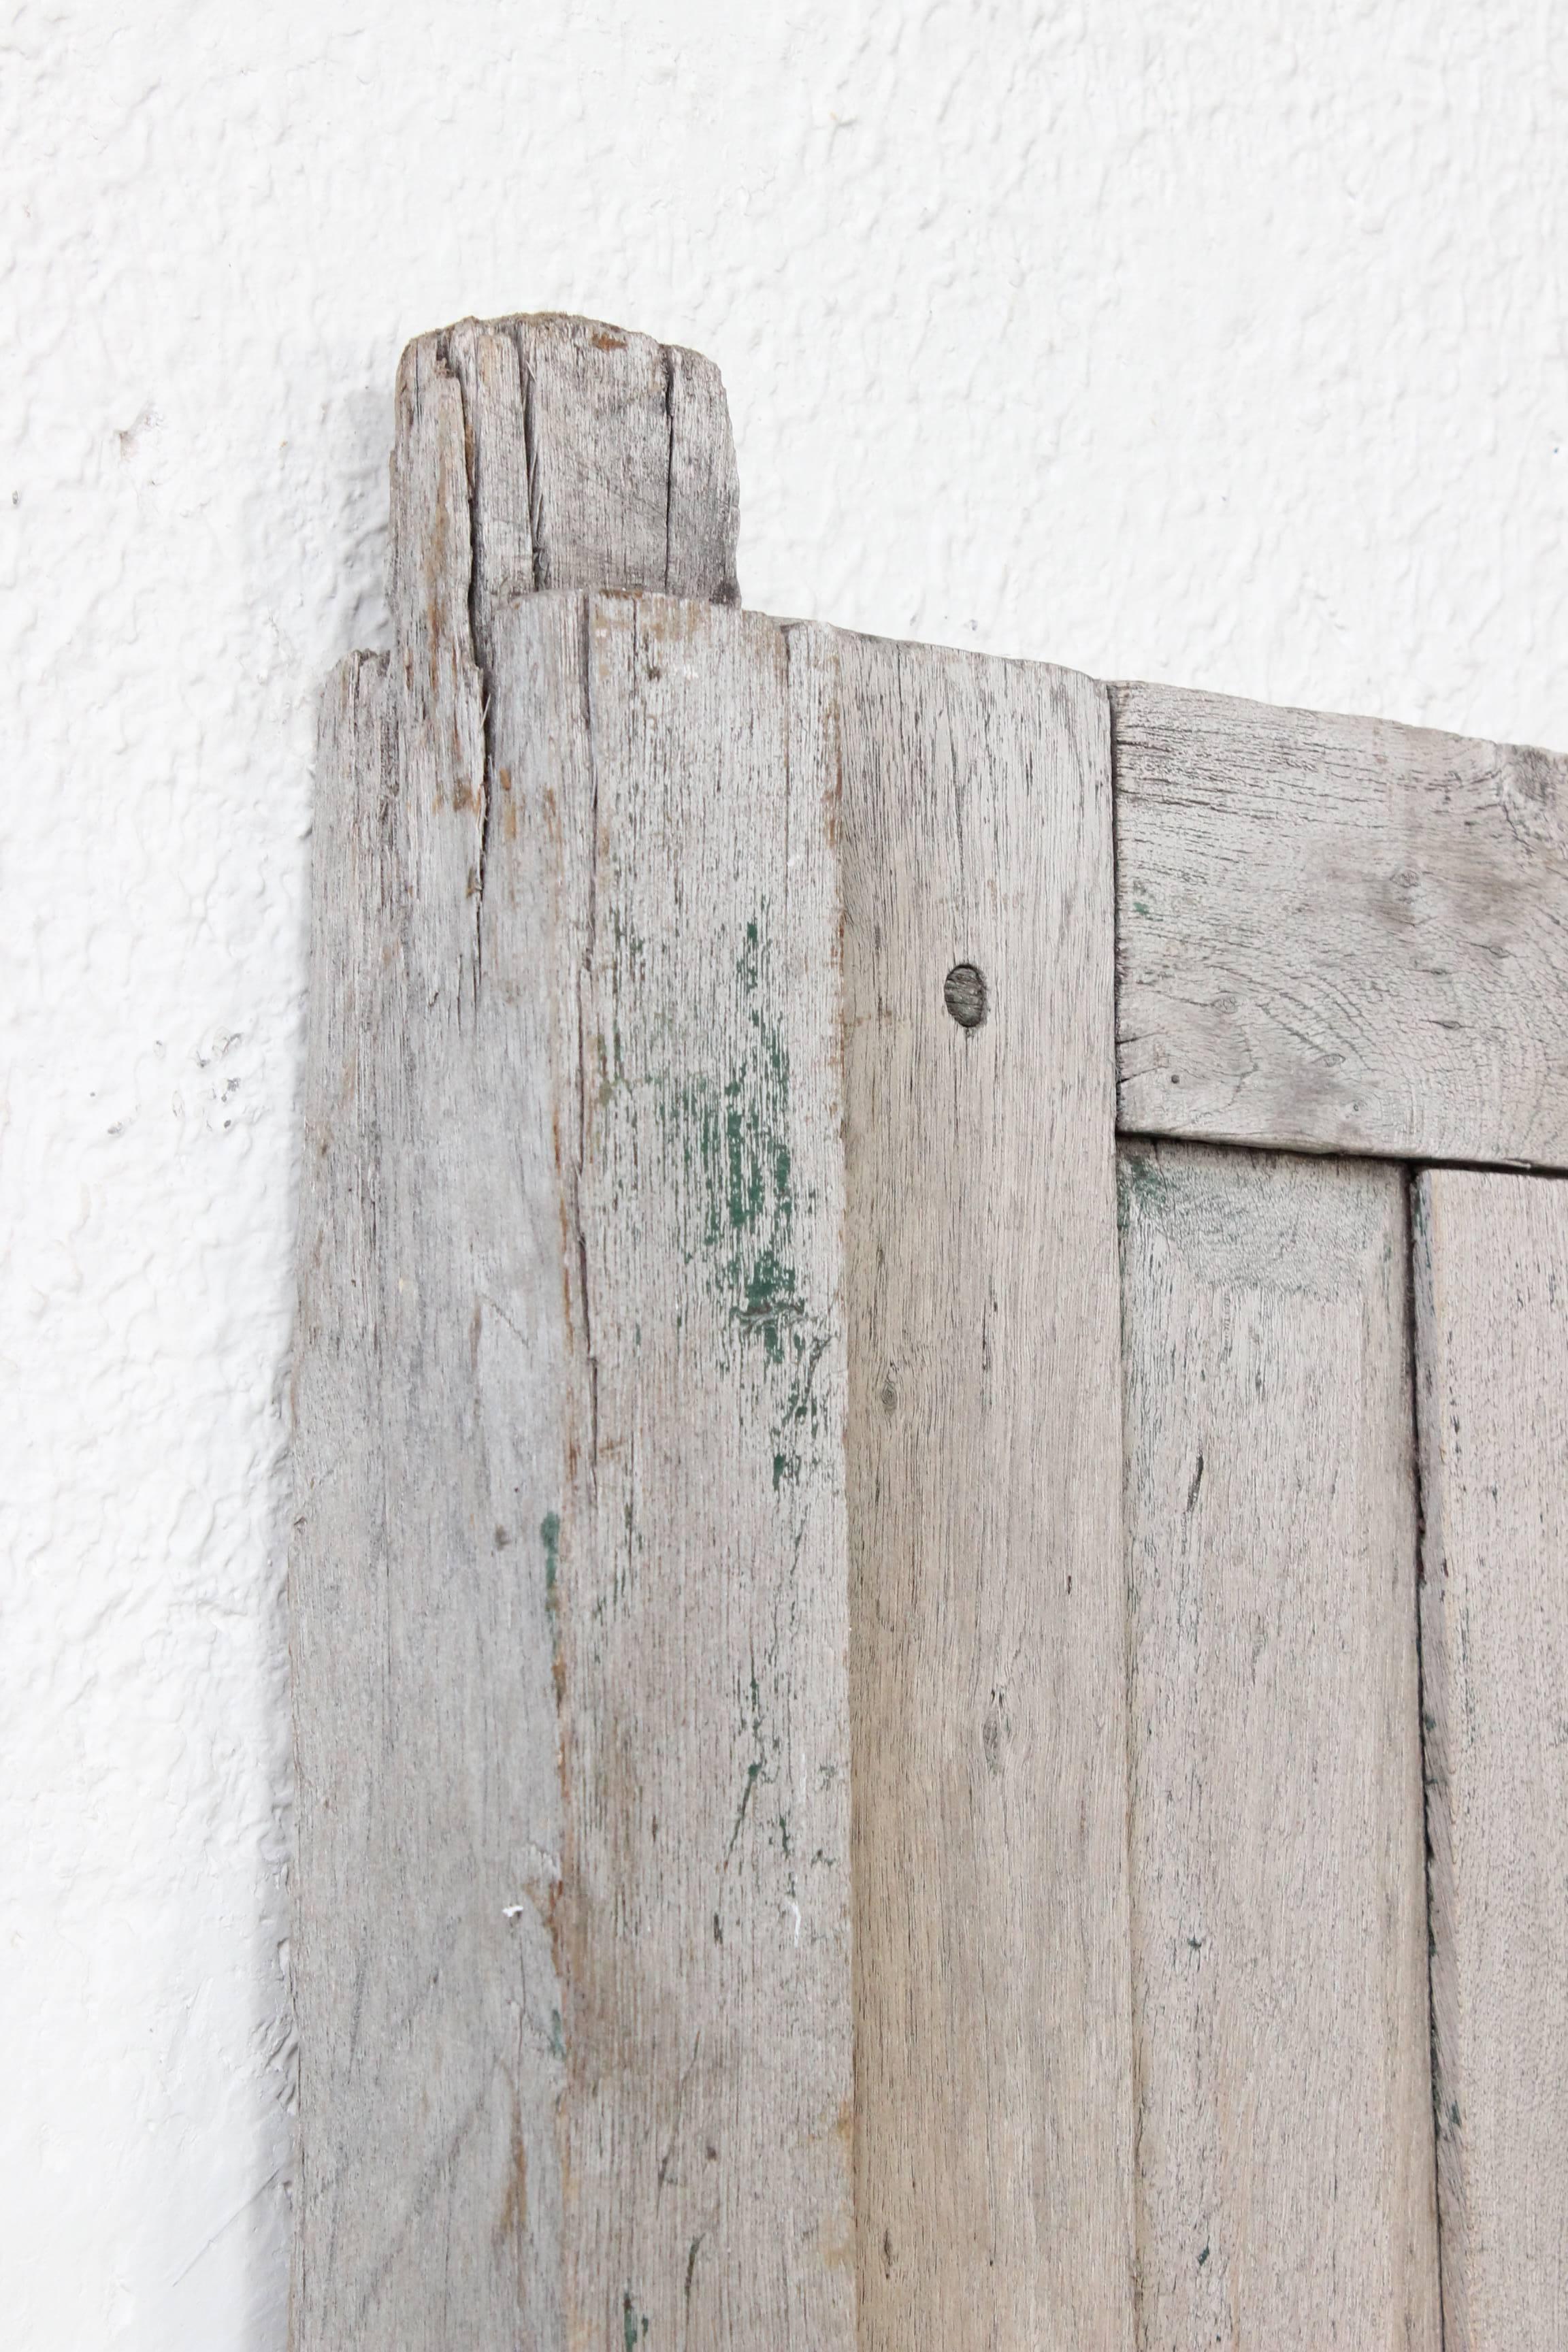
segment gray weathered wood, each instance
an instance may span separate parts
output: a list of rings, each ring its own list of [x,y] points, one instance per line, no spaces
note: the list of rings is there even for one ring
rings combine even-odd
[[[485,616],[492,604],[535,588],[646,590],[723,603],[738,603],[735,560],[739,511],[738,480],[727,406],[718,370],[700,354],[594,320],[542,313],[460,324],[420,339],[410,353],[456,373],[462,385],[474,521],[476,635],[483,650]]]
[[[1142,2340],[1149,2346],[1350,2346],[1436,2352],[1438,2329],[1417,1685],[1415,1504],[1405,1180],[1395,1170],[1132,1143],[1122,1154],[1127,1551],[1131,1623],[1133,1990],[1138,2119],[1137,2201]]]
[[[852,2336],[850,1917],[843,1211],[832,765],[811,645],[764,621],[693,603],[510,593],[522,577],[520,532],[497,488],[517,457],[480,405],[510,396],[504,350],[416,344],[402,370],[394,491],[394,655],[346,665],[327,696],[321,761],[296,1382],[297,1513],[290,1573],[300,1823],[293,1980],[301,2053],[294,2333],[300,2352],[530,2343],[848,2346]],[[476,583],[469,471],[485,547]]]
[[[1120,1456],[1108,719],[1102,689],[1062,670],[847,637],[840,640],[848,1192],[858,2284],[862,2352],[913,2346],[1126,2347],[1131,2337],[1131,2095],[1125,1823],[1125,1642],[1116,1470]],[[965,1026],[943,1004],[949,969],[967,961],[984,982],[984,1019]],[[973,983],[949,992],[967,1022],[977,1008]]]
[[[1561,1166],[1568,1163],[1568,761],[1560,755],[1360,719],[1283,709],[1160,687],[1114,688],[1118,862],[1120,1121],[1126,1130],[1318,1150]]]
[[[1530,1178],[1439,1170],[1420,1179],[1416,1227],[1417,1347],[1425,1519],[1423,1650],[1432,1891],[1432,1968],[1447,2352],[1553,2352],[1568,2339],[1568,2081],[1562,2056],[1568,2002],[1568,1185]]]
[[[418,353],[402,372],[394,484],[395,649],[385,674],[353,666],[329,703],[319,772],[295,1397],[297,1515],[290,1564],[298,1808],[292,1982],[300,2042],[300,2124],[293,2331],[301,2347],[388,2343],[435,2344],[469,2311],[492,2329],[504,2307],[497,2263],[515,2259],[505,2197],[521,2172],[515,2094],[495,2054],[520,2036],[519,1972],[492,1881],[530,1831],[547,1841],[528,1682],[532,1654],[525,1606],[486,1573],[476,1534],[488,1472],[478,1447],[453,1448],[449,1433],[462,1408],[467,1328],[448,1297],[463,1187],[495,1186],[479,1213],[505,1229],[522,1202],[510,1157],[491,1167],[484,1145],[442,1153],[441,1132],[470,1119],[465,1053],[441,1051],[472,1015],[484,800],[481,684],[467,643],[467,502],[457,382]],[[457,1724],[497,1689],[521,1695],[463,1771],[454,1752]]]

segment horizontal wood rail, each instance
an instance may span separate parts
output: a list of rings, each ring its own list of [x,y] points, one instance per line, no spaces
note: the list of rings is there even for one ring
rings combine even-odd
[[[1373,720],[1292,710],[1158,686],[1112,688],[1117,817],[1119,1119],[1123,1130],[1309,1150],[1544,1168],[1568,1167],[1568,757]]]

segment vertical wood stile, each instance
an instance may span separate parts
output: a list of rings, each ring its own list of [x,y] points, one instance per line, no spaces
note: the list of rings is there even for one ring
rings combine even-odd
[[[300,2037],[300,2152],[293,2322],[297,2352],[435,2352],[437,2346],[778,2343],[847,2352],[853,2335],[843,1199],[834,780],[807,646],[767,621],[659,597],[526,596],[517,482],[556,483],[553,568],[568,568],[572,486],[614,478],[616,449],[550,467],[515,349],[539,385],[550,352],[509,326],[423,339],[401,372],[394,496],[395,654],[341,672],[323,719],[296,1384],[297,1515],[290,1575],[300,1818],[294,1987]],[[667,467],[652,585],[706,548],[732,585],[732,516],[670,517],[681,368],[668,365],[662,409],[631,404],[632,459]],[[616,400],[589,410],[613,438]]]
[[[1447,2352],[1546,2352],[1568,2340],[1568,2080],[1562,2055],[1568,2000],[1568,1182],[1440,1169],[1420,1176],[1415,1228],[1418,1384],[1425,1520],[1423,1649],[1432,1890],[1434,2040]]]
[[[551,1900],[564,2056],[561,2136],[568,2341],[848,2346],[853,2333],[847,1543],[837,890],[823,755],[784,630],[759,617],[656,600],[595,599],[585,655],[594,791],[575,801],[582,935],[545,983],[567,982],[559,1018],[566,1339],[579,1402],[561,1450],[559,1521],[550,1562],[564,1815],[561,1887]],[[540,724],[521,639],[541,625],[528,607],[509,616],[494,742],[524,834],[551,794],[560,754]],[[534,926],[522,911],[504,970],[537,985]]]
[[[1141,2340],[1152,2346],[1349,2345],[1436,2352],[1439,2343],[1417,1685],[1415,1501],[1405,1177],[1394,1168],[1131,1143],[1122,1150],[1127,1547],[1131,1630],[1133,1962]]]
[[[840,638],[850,1332],[851,1694],[855,1765],[857,2189],[861,2352],[911,2346],[1126,2347],[1132,2336],[1124,1621],[1119,1517],[1120,1417],[1114,1163],[1109,730],[1104,691],[1072,673],[923,648]],[[985,1018],[963,1028],[944,1009],[945,976],[968,961],[987,989]]]

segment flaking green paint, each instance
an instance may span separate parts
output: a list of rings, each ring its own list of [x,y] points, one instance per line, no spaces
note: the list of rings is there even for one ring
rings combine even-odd
[[[1133,1204],[1148,1215],[1158,1216],[1166,1207],[1173,1190],[1172,1179],[1151,1154],[1121,1151],[1117,1159],[1119,1222],[1121,1232],[1127,1231]]]
[[[732,969],[729,1018],[718,1012],[712,1029],[731,1044],[728,1071],[684,1075],[659,1085],[660,1119],[667,1148],[678,1150],[687,1211],[686,1263],[706,1256],[729,1314],[743,1337],[760,1339],[769,1362],[784,1361],[786,1328],[804,1312],[797,1292],[792,1246],[795,1208],[790,1128],[791,1071],[784,1031],[773,1011],[763,915],[750,919]]]
[[[795,1248],[797,1225],[814,1196],[799,1192],[791,1141],[793,1075],[763,907],[747,924],[727,972],[716,989],[705,1035],[717,1048],[714,1068],[669,1074],[656,1080],[658,1114],[667,1164],[679,1183],[682,1258],[688,1268],[705,1270],[727,1326],[743,1349],[757,1342],[766,1366],[785,1375],[782,1396],[776,1388],[771,1451],[774,1494],[799,1482],[809,1442],[819,1433],[815,1378],[830,1337],[800,1291]]]
[[[560,1558],[560,1517],[552,1511],[546,1514],[541,1523],[540,1532],[544,1561],[544,1598],[552,1650],[552,1673],[557,1707],[563,1703],[565,1681],[565,1666],[558,1588]]]

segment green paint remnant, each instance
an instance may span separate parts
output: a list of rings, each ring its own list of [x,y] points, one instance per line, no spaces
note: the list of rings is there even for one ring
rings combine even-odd
[[[551,2046],[552,2053],[558,2058],[564,2058],[565,2053],[563,2017],[558,2008],[551,2011]]]
[[[793,1152],[792,1073],[783,986],[775,975],[765,904],[745,924],[727,970],[720,965],[698,1051],[712,1058],[654,1076],[655,1102],[665,1166],[679,1206],[679,1245],[682,1260],[708,1287],[727,1328],[720,1342],[725,1368],[756,1347],[763,1368],[783,1377],[770,1387],[772,1482],[776,1495],[799,1483],[813,1454],[805,1438],[817,1439],[821,1416],[813,1383],[832,1336],[801,1292],[798,1249],[800,1224],[810,1212],[816,1188],[802,1186]]]
[[[649,2323],[647,2317],[638,2313],[632,2292],[629,2288],[624,2292],[623,2305],[624,2352],[635,2352],[639,2341],[648,2336]]]
[[[552,1654],[552,1676],[557,1709],[563,1704],[566,1683],[566,1668],[562,1630],[558,1586],[559,1566],[560,1520],[557,1512],[549,1512],[542,1520],[540,1533],[544,1553],[546,1613],[550,1630]]]
[[[792,1336],[795,1371],[786,1405],[786,1419],[798,1424],[808,1423],[814,1434],[817,1427],[817,1409],[814,1391],[816,1370],[830,1343],[831,1332],[817,1329],[809,1335],[798,1329]]]
[[[748,922],[731,980],[729,1016],[717,1010],[713,1031],[728,1042],[727,1066],[659,1082],[659,1118],[667,1153],[679,1160],[686,1206],[683,1255],[688,1265],[707,1261],[719,1296],[744,1337],[760,1338],[769,1362],[783,1363],[786,1328],[803,1314],[792,1256],[795,1202],[790,1133],[791,1070],[784,1027],[773,1009],[764,911]]]
[[[739,1318],[744,1331],[761,1333],[768,1360],[775,1365],[784,1362],[785,1330],[804,1314],[803,1304],[795,1294],[794,1269],[780,1264],[771,1248],[763,1253],[746,1280],[744,1300]]]
[[[1132,903],[1134,911],[1141,916],[1147,917],[1151,916],[1152,910],[1147,901],[1135,898]]]
[[[748,1110],[738,1100],[743,1087],[742,1079],[731,1079],[724,1090],[729,1105],[725,1117],[725,1150],[729,1222],[731,1231],[740,1234],[757,1225],[765,1202],[765,1169],[755,1150],[756,1132],[748,1124]]]
[[[1127,1231],[1133,1204],[1149,1215],[1159,1216],[1168,1202],[1174,1189],[1171,1179],[1152,1155],[1124,1150],[1118,1154],[1119,1224],[1123,1232]]]

